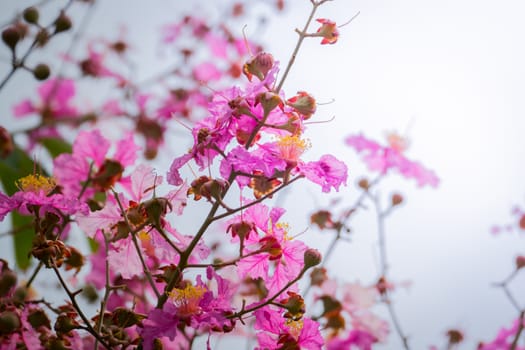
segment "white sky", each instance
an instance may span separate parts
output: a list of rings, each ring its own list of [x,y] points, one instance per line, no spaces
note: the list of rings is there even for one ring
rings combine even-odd
[[[312,159],[329,152],[347,161],[350,171],[349,188],[339,193],[350,203],[355,197],[354,182],[364,174],[364,168],[353,151],[343,145],[343,138],[349,134],[361,132],[380,141],[387,130],[407,131],[412,143],[407,155],[434,170],[443,181],[438,189],[417,189],[414,183],[394,176],[381,192],[386,195],[393,190],[401,190],[408,202],[389,219],[387,226],[389,258],[392,280],[410,280],[414,283],[408,291],[401,290],[393,296],[399,317],[414,349],[425,349],[431,344],[444,345],[444,332],[453,326],[466,332],[467,342],[463,348],[472,349],[479,340],[490,340],[501,326],[508,326],[516,314],[502,292],[489,285],[506,277],[512,268],[515,255],[522,252],[523,239],[515,233],[495,238],[488,232],[492,225],[509,221],[511,206],[525,203],[525,169],[522,165],[525,127],[525,46],[523,38],[525,34],[525,3],[521,1],[427,0],[337,0],[320,7],[319,15],[343,24],[359,10],[360,16],[351,24],[342,28],[339,42],[332,46],[320,46],[317,39],[306,41],[284,89],[289,97],[299,90],[309,91],[321,102],[336,101],[319,107],[315,119],[324,120],[336,116],[332,123],[312,125],[308,132],[313,147],[308,156]],[[152,37],[162,24],[172,21],[179,15],[178,2],[100,1],[91,31],[98,33],[115,33],[121,18],[129,18],[128,36],[142,55],[137,60],[144,68],[144,75],[154,71],[159,49]],[[376,235],[373,215],[366,213],[355,222],[353,244],[341,244],[328,264],[341,280],[369,283],[376,278]],[[248,26],[247,33],[261,38],[270,52],[284,64],[291,52],[297,36],[292,30],[303,25],[309,10],[309,0],[290,0],[286,14],[274,16],[266,29],[258,33],[249,33],[254,26]],[[328,205],[329,198],[322,197],[317,187],[300,184],[300,190],[285,198],[292,227],[301,232],[309,215],[317,205]],[[322,249],[328,240],[312,230],[303,236]],[[15,96],[0,95],[0,112],[7,116]],[[12,13],[12,8],[24,8],[20,1],[1,2],[0,13]],[[24,77],[12,82],[18,91],[33,91]],[[399,348],[399,340],[392,333],[389,349]],[[113,15],[125,5],[127,13]]]

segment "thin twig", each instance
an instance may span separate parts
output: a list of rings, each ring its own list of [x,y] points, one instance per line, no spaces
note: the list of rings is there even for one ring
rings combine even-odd
[[[91,334],[107,349],[111,349],[110,347],[99,334],[95,331],[87,318],[84,314],[76,301],[75,296],[80,292],[72,293],[67,286],[54,262],[53,262],[51,266],[55,273],[60,283],[71,301],[73,306],[82,320],[83,320],[86,326],[86,330]]]

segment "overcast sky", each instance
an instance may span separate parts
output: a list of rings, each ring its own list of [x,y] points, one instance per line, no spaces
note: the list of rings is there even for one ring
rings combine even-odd
[[[394,130],[408,135],[411,145],[406,155],[434,170],[442,180],[438,189],[418,189],[414,183],[393,175],[380,192],[387,196],[392,190],[400,190],[408,202],[387,221],[387,240],[391,277],[395,281],[412,280],[412,288],[393,294],[398,315],[414,349],[425,349],[431,344],[442,345],[447,328],[461,328],[467,337],[466,349],[471,349],[480,340],[490,340],[501,326],[508,326],[516,314],[501,291],[490,284],[503,279],[511,272],[515,255],[523,252],[523,240],[518,232],[495,237],[490,234],[490,226],[511,221],[510,211],[513,206],[525,204],[524,160],[525,106],[525,2],[516,0],[487,1],[483,0],[336,0],[319,8],[319,15],[343,24],[359,11],[360,15],[349,25],[342,28],[339,43],[320,47],[319,40],[306,40],[284,89],[289,97],[301,89],[312,93],[319,102],[334,102],[319,107],[315,118],[325,121],[335,116],[333,122],[311,126],[307,134],[312,144],[310,160],[329,152],[346,161],[350,169],[349,187],[338,194],[350,203],[356,196],[355,181],[367,172],[353,151],[343,145],[344,136],[361,132],[382,142],[386,132]],[[140,55],[136,59],[146,76],[154,70],[159,51],[154,35],[162,25],[176,19],[181,13],[179,1],[119,1],[99,1],[89,34],[115,33],[124,17],[128,23],[128,36]],[[328,264],[342,281],[372,283],[377,276],[377,238],[374,218],[370,210],[355,220],[352,243],[340,245]],[[248,24],[247,33],[259,38],[284,66],[296,41],[295,27],[302,27],[310,8],[308,0],[290,0],[284,14],[273,16],[263,30],[255,24]],[[301,184],[301,190],[283,199],[294,228],[301,232],[307,224],[307,216],[318,206],[328,205],[329,198],[323,197],[317,187]],[[24,90],[24,96],[34,88],[22,77],[12,82],[18,92],[0,98],[1,121],[9,119],[11,105]],[[12,0],[0,2],[2,16],[27,3]],[[328,240],[312,230],[303,236],[322,249]],[[388,349],[398,348],[399,340],[392,333]],[[0,67],[0,73],[8,70],[5,64]],[[524,283],[514,285],[516,292]]]

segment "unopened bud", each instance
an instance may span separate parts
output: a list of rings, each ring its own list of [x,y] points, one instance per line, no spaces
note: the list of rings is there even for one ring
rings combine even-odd
[[[525,214],[521,216],[519,222],[519,226],[521,230],[525,230]]]
[[[14,146],[11,135],[10,134],[4,127],[0,126],[0,158],[5,158],[10,155],[13,151],[14,150]]]
[[[42,28],[37,34],[35,40],[40,48],[46,45],[49,40],[49,32],[44,28]]]
[[[299,113],[304,116],[305,120],[309,119],[314,112],[315,114],[316,108],[316,101],[312,96],[307,93],[303,91],[299,91],[297,95],[287,100],[287,104],[295,109]]]
[[[403,198],[402,195],[395,193],[397,194],[393,194],[391,198],[391,202],[392,206],[396,206],[402,203],[403,202]]]
[[[525,256],[520,255],[518,256],[517,256],[515,261],[516,269],[520,269],[524,267],[525,267]]]
[[[244,65],[243,70],[244,73],[251,82],[251,80],[253,75],[257,76],[261,81],[265,79],[268,73],[274,64],[274,59],[272,55],[264,52],[259,53],[253,57]]]
[[[256,98],[256,102],[261,104],[263,108],[264,114],[264,116],[268,116],[270,112],[278,106],[282,106],[282,101],[278,94],[277,94],[270,92],[264,92],[259,94]]]
[[[20,328],[21,325],[20,320],[18,316],[15,312],[9,311],[5,311],[1,313],[0,314],[0,334],[9,334],[15,331]]]
[[[11,290],[11,289],[15,287],[17,282],[17,277],[15,273],[11,270],[6,270],[8,271],[3,272],[1,277],[0,278],[0,297],[4,297],[8,296],[8,295]]]
[[[368,190],[370,186],[370,185],[367,179],[365,178],[363,178],[359,180],[358,185],[361,189],[366,190]]]
[[[38,64],[33,70],[33,74],[36,79],[42,81],[42,80],[46,80],[49,76],[50,74],[50,70],[48,65],[44,64]]]
[[[20,34],[18,30],[12,26],[11,26],[2,31],[2,39],[5,44],[12,49],[13,51],[16,46],[18,42],[21,38]]]
[[[54,23],[55,27],[55,33],[58,33],[63,32],[68,30],[72,27],[72,23],[70,18],[62,11],[55,21]]]
[[[41,310],[34,310],[29,314],[27,319],[33,328],[36,329],[43,326],[49,329],[51,329],[50,321],[46,314]]]
[[[28,297],[29,293],[29,291],[25,286],[21,286],[17,288],[16,288],[13,294],[13,300],[19,303],[23,303]]]
[[[25,21],[29,23],[34,24],[38,23],[39,17],[39,12],[37,8],[35,7],[27,7],[23,12],[23,17]]]
[[[449,341],[449,345],[453,345],[458,344],[462,342],[464,338],[463,333],[458,330],[452,329],[447,331],[447,337],[449,338],[448,343]]]
[[[311,267],[313,267],[321,263],[322,259],[322,255],[321,254],[318,250],[310,248],[305,251],[304,256],[304,268],[307,269]]]
[[[321,267],[322,268],[314,268],[310,274],[310,281],[311,285],[320,286],[328,279],[327,272],[325,268]]]
[[[87,300],[91,304],[96,302],[98,299],[98,295],[97,291],[93,285],[92,284],[88,284],[82,288],[82,296],[84,296]]]

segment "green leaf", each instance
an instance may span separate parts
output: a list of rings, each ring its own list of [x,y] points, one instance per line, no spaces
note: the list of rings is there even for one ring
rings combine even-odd
[[[18,191],[16,181],[22,177],[26,176],[33,173],[35,169],[42,169],[39,165],[35,165],[32,159],[19,147],[15,147],[14,151],[6,159],[0,159],[0,180],[6,194],[11,195]],[[26,269],[30,266],[29,253],[31,249],[34,232],[32,225],[33,219],[29,216],[23,216],[13,211],[11,217],[12,229],[14,233],[13,240],[16,263],[19,268]]]
[[[36,168],[40,170],[40,166],[35,167],[35,164],[31,158],[22,150],[17,146],[12,153],[6,159],[0,159],[0,179],[6,194],[12,195],[19,190],[16,185],[16,181],[22,177],[32,174]]]
[[[89,237],[87,237],[88,244],[91,252],[94,253],[98,250],[100,244],[96,241],[93,239]]]
[[[72,145],[65,141],[61,139],[55,138],[42,138],[44,139],[40,139],[40,143],[46,148],[50,155],[54,158],[63,153],[72,153]]]
[[[13,212],[11,216],[12,225],[15,231],[13,236],[13,240],[15,253],[15,260],[17,265],[20,269],[25,270],[30,266],[30,252],[32,248],[32,244],[35,233],[33,227],[33,218],[30,216],[23,216],[16,212]]]

